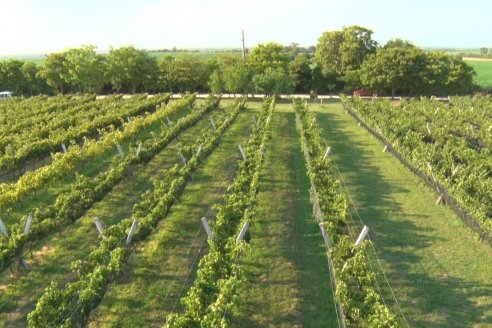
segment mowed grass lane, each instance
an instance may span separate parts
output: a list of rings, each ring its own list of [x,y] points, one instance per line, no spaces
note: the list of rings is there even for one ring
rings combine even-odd
[[[480,61],[468,60],[465,62],[475,69],[476,75],[474,80],[480,87],[485,88],[492,88],[492,60],[482,60]]]
[[[240,287],[238,305],[232,312],[232,327],[336,327],[337,323],[330,286],[328,266],[323,240],[319,228],[313,215],[309,199],[309,191],[310,185],[300,144],[300,139],[295,127],[295,116],[291,102],[282,103],[278,102],[272,118],[272,138],[266,145],[267,152],[260,181],[256,220],[251,225],[251,252],[244,260],[244,267],[247,274],[247,282]]]
[[[119,184],[101,201],[97,203],[87,211],[85,216],[73,224],[66,227],[61,234],[56,234],[33,245],[34,258],[29,261],[33,269],[28,273],[11,275],[8,269],[0,275],[0,325],[24,327],[27,325],[27,315],[34,307],[37,300],[47,286],[53,281],[62,283],[67,281],[71,275],[70,265],[73,260],[86,258],[90,251],[90,245],[97,245],[98,239],[98,234],[93,222],[93,217],[99,217],[104,228],[131,216],[133,205],[141,200],[141,194],[152,187],[151,178],[159,176],[162,171],[178,163],[178,143],[185,145],[193,143],[202,129],[210,126],[209,115],[215,115],[216,109],[209,114],[206,114],[196,125],[182,132],[179,136],[178,141],[173,141],[160,153],[156,156],[145,166],[139,167],[134,179],[128,178]]]
[[[114,327],[122,324],[122,318],[124,318],[125,326],[162,327],[168,314],[182,310],[180,299],[187,291],[194,281],[199,260],[208,250],[205,233],[200,219],[205,216],[209,220],[213,220],[215,212],[210,208],[217,202],[221,201],[229,183],[233,180],[237,162],[240,158],[238,144],[246,140],[251,132],[253,111],[257,113],[255,109],[245,108],[238,116],[235,121],[224,134],[217,149],[211,154],[189,184],[179,203],[174,206],[165,220],[160,223],[155,234],[150,237],[148,241],[140,245],[135,253],[130,257],[127,274],[111,286],[99,307],[91,315],[89,327]]]
[[[370,235],[378,251],[385,272],[408,321],[412,327],[492,327],[492,247],[479,241],[476,235],[460,221],[448,207],[435,205],[437,195],[401,164],[389,153],[383,153],[383,146],[365,130],[357,125],[356,121],[344,111],[340,102],[333,102],[321,108],[316,105],[310,107],[317,112],[316,117],[324,132],[325,138],[333,149],[334,157],[362,219],[370,228]],[[394,312],[398,310],[387,289],[383,288],[386,300],[391,305]]]

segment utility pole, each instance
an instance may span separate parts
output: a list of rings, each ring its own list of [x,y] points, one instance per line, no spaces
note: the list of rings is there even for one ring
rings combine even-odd
[[[242,48],[243,60],[246,60],[246,52],[245,48],[244,35],[244,30],[242,30]]]

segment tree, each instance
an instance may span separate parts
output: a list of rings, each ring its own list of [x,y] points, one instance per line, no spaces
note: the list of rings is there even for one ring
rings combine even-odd
[[[258,44],[252,51],[249,57],[249,61],[251,66],[255,73],[262,73],[270,68],[274,70],[278,68],[288,70],[289,58],[288,54],[284,52],[284,47],[277,43],[271,42],[264,44]]]
[[[67,55],[66,53],[52,53],[47,56],[45,60],[44,65],[40,72],[39,71],[39,76],[45,79],[48,85],[56,90],[57,92],[64,93],[69,85],[70,82],[68,69],[65,64]]]
[[[176,70],[175,59],[173,56],[167,55],[158,63],[159,71],[158,81],[159,85],[162,90],[166,90],[170,92],[177,90],[177,75]]]
[[[195,56],[189,54],[185,54],[178,57],[175,61],[175,69],[177,86],[181,92],[188,91],[192,91],[194,92],[200,89],[203,90],[207,89],[207,82],[208,82],[210,73],[208,69],[203,60],[201,60]]]
[[[343,41],[340,47],[340,53],[342,69],[342,72],[354,71],[360,68],[367,56],[376,52],[378,46],[376,41],[372,40],[373,31],[366,28],[354,25],[343,29]]]
[[[66,51],[66,60],[64,63],[68,71],[68,79],[70,83],[78,88],[82,92],[92,92],[99,93],[106,82],[105,75],[105,57],[104,57],[95,53],[96,46],[81,46],[83,47],[70,49]]]
[[[279,67],[275,69],[273,68],[267,68],[264,73],[260,73],[253,76],[253,84],[256,92],[266,94],[264,95],[283,94],[287,94],[292,92],[293,90],[292,80],[285,70]]]
[[[110,49],[107,59],[107,72],[109,80],[112,84],[115,90],[119,92],[128,91],[135,93],[139,90],[148,90],[153,88],[157,81],[157,76],[158,68],[156,59],[148,55],[146,51],[137,49],[131,46],[127,47],[122,47],[118,49]]]
[[[210,88],[210,91],[215,94],[220,94],[224,92],[225,92],[226,88],[225,89],[225,84],[223,76],[223,72],[220,70],[215,70],[210,77],[208,84]]]
[[[25,61],[22,67],[22,74],[24,75],[24,79],[26,83],[26,90],[29,95],[32,96],[39,93],[48,91],[47,88],[46,81],[39,76],[40,68],[34,63],[29,61]]]
[[[460,95],[472,92],[476,88],[473,82],[474,70],[461,59],[454,58],[443,53],[425,52],[418,47],[394,48],[380,48],[377,53],[371,56],[365,61],[360,70],[361,83],[370,90],[377,90],[380,94],[389,91],[393,98],[397,92],[413,95]]]
[[[473,82],[475,73],[474,69],[464,61],[460,59],[456,59],[450,58],[450,67],[448,77],[446,81],[447,93],[449,95],[463,95],[468,94],[472,92],[478,88]]]
[[[22,69],[24,62],[20,60],[15,59],[11,59],[6,61],[0,62],[0,89],[3,89],[11,91],[15,94],[19,95],[23,94],[26,87],[26,83],[24,75]]]
[[[396,38],[388,41],[384,46],[385,49],[392,48],[402,48],[406,49],[411,48],[417,48],[414,44],[409,41],[398,38]]]
[[[406,92],[413,94],[418,89],[422,88],[423,80],[421,75],[425,67],[425,59],[424,52],[419,49],[407,48],[380,48],[377,53],[369,56],[360,69],[360,78],[363,85],[371,90],[378,91],[380,94],[387,90],[391,91],[391,96],[394,97],[397,91]]]
[[[342,31],[331,31],[323,33],[318,40],[315,57],[318,64],[321,68],[324,76],[343,76],[348,71],[358,70],[367,56],[376,52],[377,46],[377,42],[371,39],[373,31],[359,26],[344,27]]]
[[[480,53],[483,57],[484,56],[488,54],[488,48],[484,47],[481,47],[480,49]]]
[[[223,75],[225,86],[225,91],[230,93],[234,93],[247,94],[251,89],[251,71],[247,64],[241,61],[233,65],[229,66],[224,69]]]
[[[295,58],[289,65],[289,70],[290,76],[292,80],[293,86],[295,92],[307,93],[311,91],[313,77],[312,72],[309,61],[305,55],[299,53]]]

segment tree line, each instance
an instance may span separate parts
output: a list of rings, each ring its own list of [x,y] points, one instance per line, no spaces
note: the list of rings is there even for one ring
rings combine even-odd
[[[405,40],[395,39],[381,46],[372,38],[373,31],[359,26],[349,26],[341,30],[325,32],[319,38],[316,47],[303,48],[294,43],[286,46],[273,42],[257,45],[245,60],[237,53],[217,55],[210,59],[202,59],[189,53],[176,57],[168,55],[158,59],[145,51],[131,46],[112,49],[106,54],[97,54],[95,46],[85,46],[47,55],[43,65],[37,65],[31,62],[13,59],[0,62],[0,89],[13,91],[17,95],[25,95],[67,93],[96,93],[179,92],[207,92],[245,94],[249,93],[276,94],[306,93],[317,94],[344,92],[350,93],[359,88],[382,95],[454,95],[471,93],[478,88],[473,82],[474,70],[460,59],[438,52],[427,52]]]

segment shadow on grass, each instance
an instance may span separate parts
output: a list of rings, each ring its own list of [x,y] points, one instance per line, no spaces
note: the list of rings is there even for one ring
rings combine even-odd
[[[334,151],[336,161],[362,218],[371,229],[371,236],[377,247],[380,257],[384,259],[385,270],[392,286],[397,292],[400,304],[410,325],[417,327],[465,327],[477,325],[492,326],[492,317],[487,317],[487,305],[478,306],[475,299],[490,297],[492,293],[492,285],[485,285],[481,282],[476,283],[442,274],[437,274],[424,267],[423,258],[417,253],[437,251],[431,248],[432,244],[442,240],[437,230],[419,226],[410,220],[394,218],[399,217],[411,218],[392,197],[392,193],[410,193],[410,189],[403,187],[403,181],[397,179],[388,180],[383,177],[380,166],[371,164],[370,160],[378,160],[371,148],[374,144],[369,142],[363,143],[354,142],[354,134],[351,129],[357,129],[355,121],[351,122],[341,119],[339,115],[324,110],[316,115],[325,137]],[[384,288],[382,283],[383,295],[395,314],[400,314],[388,288]],[[422,214],[411,215],[421,220],[431,217],[422,210]],[[377,266],[374,254],[370,255],[372,265]],[[384,278],[380,272],[377,280],[382,282]],[[359,221],[356,234],[360,231],[361,225]],[[439,266],[438,258],[432,266]],[[399,165],[395,158],[394,165]],[[356,213],[351,214],[356,219]],[[439,272],[445,272],[443,267]]]

